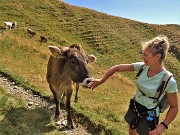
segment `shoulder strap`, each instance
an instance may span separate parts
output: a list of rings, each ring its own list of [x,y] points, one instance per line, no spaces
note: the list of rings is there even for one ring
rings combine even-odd
[[[144,63],[139,70],[136,76],[137,79],[145,68],[146,66]]]
[[[157,90],[155,97],[154,102],[157,102],[160,97],[165,90],[166,86],[167,86],[168,82],[172,76],[172,75],[173,74],[168,71],[166,71],[166,73],[163,78],[162,77],[161,83]]]

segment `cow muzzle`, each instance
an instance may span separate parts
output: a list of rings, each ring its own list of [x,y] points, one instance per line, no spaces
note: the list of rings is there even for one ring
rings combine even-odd
[[[92,77],[90,78],[88,78],[84,79],[82,83],[79,84],[84,87],[89,87],[87,85],[92,81],[95,79]]]

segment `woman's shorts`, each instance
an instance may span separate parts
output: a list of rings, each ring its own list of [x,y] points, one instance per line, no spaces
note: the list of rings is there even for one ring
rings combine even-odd
[[[149,134],[149,130],[147,122],[146,117],[142,117],[139,122],[138,126],[137,126],[136,130],[139,135],[148,135]],[[124,117],[125,121],[130,125],[131,123],[134,119],[135,118],[138,116],[132,111],[133,110],[129,108],[127,112]],[[160,117],[157,117],[156,122],[158,125],[159,118]]]
[[[136,130],[139,135],[148,135],[149,130],[147,125],[146,118],[141,118],[137,127]],[[138,117],[137,116],[131,109],[128,109],[127,113],[125,114],[125,118],[124,116],[126,122],[130,125],[134,118]]]

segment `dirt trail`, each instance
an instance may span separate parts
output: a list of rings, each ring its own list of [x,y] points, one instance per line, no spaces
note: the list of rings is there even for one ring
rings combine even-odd
[[[22,87],[17,86],[14,82],[0,74],[0,86],[8,92],[9,94],[18,96],[24,100],[25,100],[26,104],[26,108],[29,109],[34,109],[39,107],[43,107],[44,109],[50,113],[50,115],[53,115],[54,111],[55,108],[54,103],[50,103],[50,101],[48,101],[38,95],[36,95],[30,94],[30,91],[26,90]],[[60,130],[68,135],[94,135],[98,133],[94,130],[99,130],[95,128],[97,127],[93,127],[92,124],[89,123],[88,120],[86,122],[86,118],[81,118],[81,116],[77,114],[73,114],[73,120],[76,127],[75,129],[70,130],[66,128],[64,128],[65,126],[66,120],[66,114],[65,110],[62,110],[61,113],[62,118],[60,119],[64,119],[60,126],[59,125]],[[85,122],[80,122],[80,121],[84,121]]]

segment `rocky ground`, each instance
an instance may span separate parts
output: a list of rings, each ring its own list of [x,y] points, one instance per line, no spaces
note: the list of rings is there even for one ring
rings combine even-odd
[[[3,89],[7,90],[8,93],[12,95],[15,95],[25,100],[27,109],[34,109],[39,107],[43,107],[44,109],[50,113],[50,115],[54,115],[53,114],[55,108],[54,103],[50,103],[52,102],[46,100],[38,95],[29,94],[31,93],[31,92],[23,88],[16,85],[15,82],[11,81],[7,78],[5,78],[1,73],[0,76],[0,85]],[[61,116],[64,116],[61,118],[61,122],[58,122],[58,128],[63,132],[68,134],[66,135],[90,135],[95,134],[93,130],[93,134],[91,129],[88,128],[94,128],[92,127],[88,127],[88,125],[91,126],[87,123],[82,124],[84,123],[80,122],[82,123],[78,122],[83,120],[81,119],[83,118],[78,117],[80,116],[73,115],[73,117],[75,124],[76,128],[71,130],[66,128],[65,129],[66,121],[66,111],[64,110],[61,111]]]

